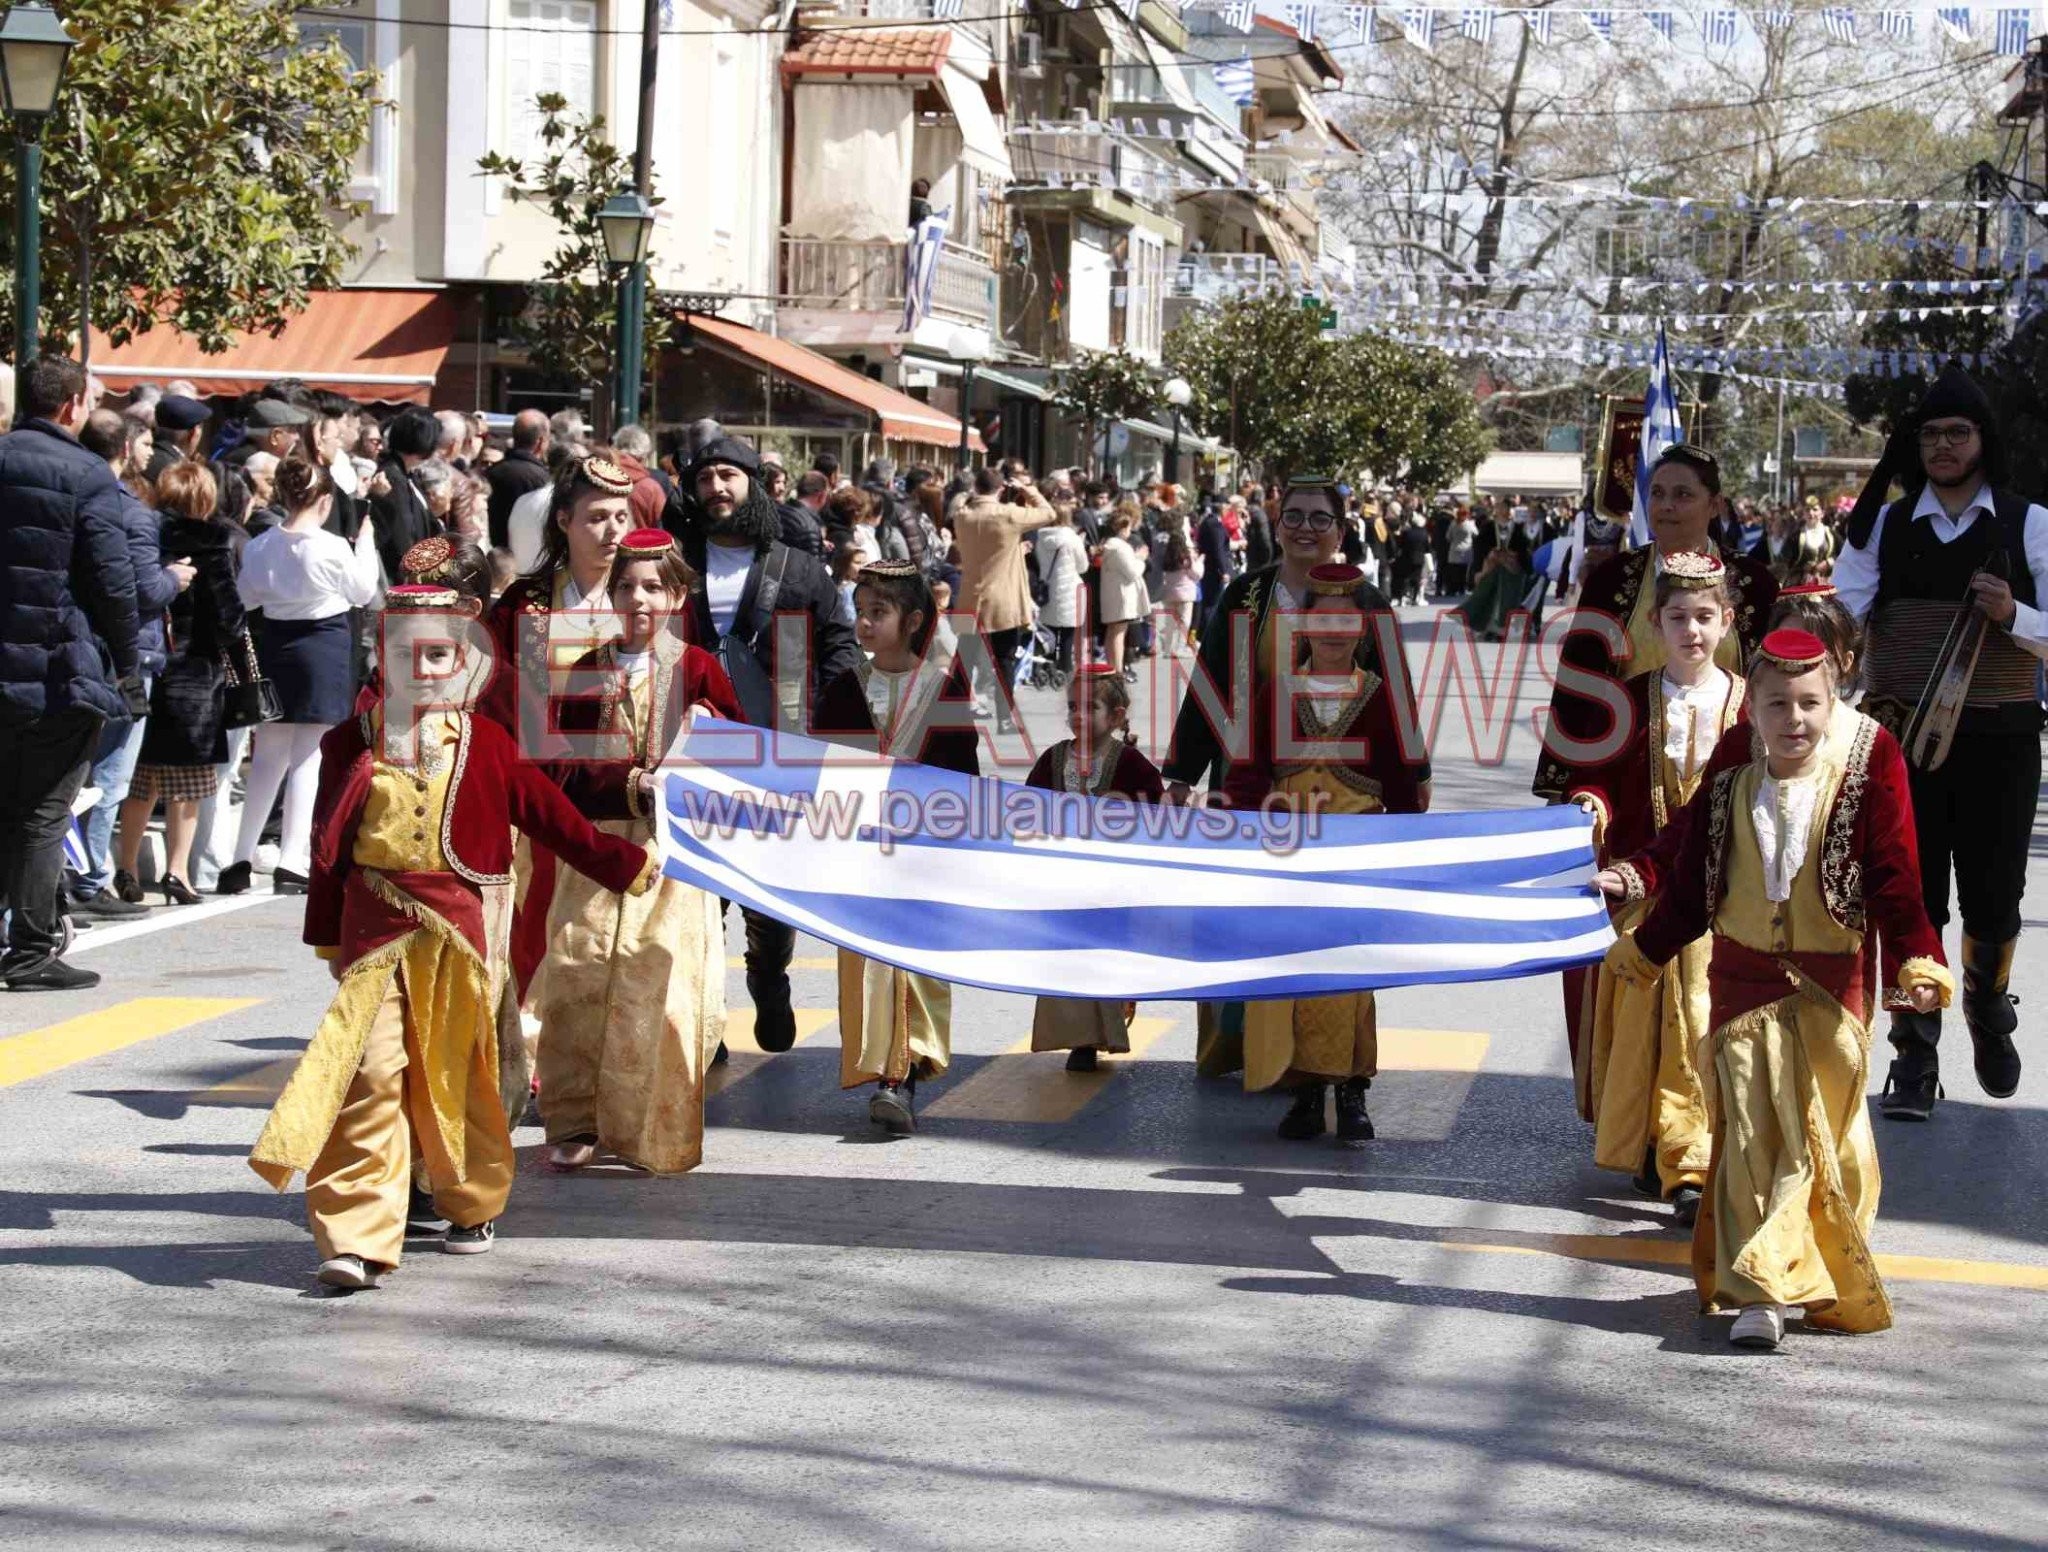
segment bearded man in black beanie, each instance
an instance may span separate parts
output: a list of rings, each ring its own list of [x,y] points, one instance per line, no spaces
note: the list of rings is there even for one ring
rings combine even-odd
[[[750,725],[781,726],[804,731],[820,688],[853,666],[860,654],[851,628],[837,619],[838,593],[821,562],[780,542],[779,516],[762,480],[758,455],[747,443],[721,433],[697,448],[666,518],[694,572],[686,637],[720,657]],[[786,1050],[794,1043],[796,1031],[787,972],[794,951],[795,929],[773,918],[746,909],[746,983],[756,1009],[755,1040],[766,1051]],[[777,616],[803,615],[810,636],[806,682],[784,686],[777,657]]]
[[[1989,620],[1946,757],[1933,770],[1908,761],[1925,906],[1937,932],[1948,922],[1951,870],[1962,921],[1962,1011],[1973,1041],[1975,1073],[1985,1093],[2000,1099],[2016,1092],[2022,1065],[2012,1036],[2018,1022],[2008,991],[2041,774],[2039,672],[2048,651],[2048,619],[2038,605],[2037,579],[2048,575],[2048,510],[1995,485],[2001,474],[1996,416],[1985,393],[1961,368],[1950,366],[1898,428],[1851,515],[1847,543],[1832,573],[1840,604],[1866,624],[1864,710],[1898,734],[1917,705],[1958,617],[1973,608]],[[1891,1038],[1896,1050],[1879,1108],[1892,1120],[1926,1120],[1940,1093],[1937,1054],[1941,1016],[1894,1009]],[[1883,502],[1894,479],[1904,491],[1898,502]]]

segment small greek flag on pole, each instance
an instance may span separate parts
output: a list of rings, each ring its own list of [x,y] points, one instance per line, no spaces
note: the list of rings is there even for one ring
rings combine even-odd
[[[1737,38],[1738,11],[1730,9],[1716,9],[1704,13],[1702,23],[1703,39],[1709,46],[1722,47],[1733,47]]]
[[[1490,40],[1496,11],[1490,6],[1463,7],[1460,12],[1459,31],[1462,37],[1484,44]]]
[[[1524,25],[1537,42],[1548,45],[1552,38],[1552,12],[1547,9],[1526,9],[1520,12]]]
[[[1250,105],[1255,98],[1255,71],[1247,56],[1236,61],[1217,64],[1213,69],[1213,75],[1218,88],[1240,106]]]
[[[1995,52],[2001,56],[2021,56],[2025,54],[2032,30],[2032,7],[1999,9],[1996,14]]]
[[[1939,7],[1935,12],[1937,21],[1943,32],[1952,40],[1958,42],[1970,42],[1973,36],[1973,19],[1972,8],[1968,6]]]
[[[1823,25],[1828,35],[1838,41],[1853,43],[1856,39],[1856,21],[1854,11],[1845,7],[1827,7],[1822,10]]]

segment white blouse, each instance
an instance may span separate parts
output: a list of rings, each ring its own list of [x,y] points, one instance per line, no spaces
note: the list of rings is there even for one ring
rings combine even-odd
[[[371,523],[365,521],[354,545],[324,529],[296,532],[284,526],[271,527],[251,540],[244,549],[237,584],[242,603],[274,620],[317,621],[369,605],[376,598],[380,582],[380,567]]]
[[[1728,696],[1729,676],[1716,666],[1695,686],[1680,685],[1666,675],[1662,683],[1665,699],[1665,755],[1688,778],[1703,770],[1715,751],[1720,734],[1719,721]]]
[[[1818,773],[1784,782],[1765,774],[1758,787],[1751,812],[1764,864],[1767,899],[1780,903],[1790,898],[1792,887],[1810,848],[1819,784]]]

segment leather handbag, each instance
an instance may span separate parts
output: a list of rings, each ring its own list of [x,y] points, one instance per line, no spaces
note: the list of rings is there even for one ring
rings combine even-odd
[[[251,637],[246,627],[222,654],[221,665],[225,677],[223,726],[230,730],[278,721],[282,719],[282,703],[275,683],[263,675],[256,658]]]

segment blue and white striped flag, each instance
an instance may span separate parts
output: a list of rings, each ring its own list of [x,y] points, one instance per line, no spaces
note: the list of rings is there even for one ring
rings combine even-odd
[[[1552,41],[1552,13],[1547,7],[1538,9],[1524,9],[1519,13],[1526,27],[1537,42],[1547,45]]]
[[[1645,19],[1655,32],[1668,44],[1674,41],[1674,22],[1672,12],[1663,10],[1645,11]]]
[[[1716,9],[1705,12],[1702,19],[1703,40],[1710,46],[1721,47],[1732,47],[1737,41],[1738,12],[1731,9]]]
[[[932,15],[935,20],[959,20],[964,14],[964,0],[932,0]]]
[[[1433,52],[1437,13],[1433,7],[1421,6],[1402,7],[1399,19],[1403,33],[1412,45],[1427,52]]]
[[[1312,0],[1288,0],[1281,8],[1282,19],[1304,40],[1315,41],[1317,34],[1317,7]]]
[[[1630,529],[1632,546],[1641,546],[1650,543],[1648,512],[1651,467],[1666,447],[1684,440],[1670,367],[1665,327],[1660,320],[1646,395],[1636,474],[1636,487]]]
[[[910,232],[905,259],[905,306],[900,332],[912,333],[928,313],[939,259],[950,220],[950,206],[935,209]]]
[[[1827,7],[1822,10],[1823,25],[1828,35],[1838,41],[1854,43],[1856,39],[1856,19],[1854,11],[1845,7]]]
[[[2000,8],[1996,14],[1995,53],[2001,56],[2024,56],[2032,33],[2032,7],[2017,8]]]
[[[1142,806],[1117,798],[1093,800],[895,761],[845,762],[846,750],[706,719],[697,721],[662,767],[660,836],[665,873],[872,959],[954,983],[1027,994],[1149,1000],[1277,998],[1393,986],[1530,976],[1597,960],[1613,939],[1607,909],[1589,882],[1593,865],[1590,820],[1571,806],[1428,816],[1321,817],[1319,836],[1292,854],[1269,846],[1258,815]],[[761,756],[733,764],[736,743]]]
[[[1490,40],[1496,12],[1492,6],[1470,6],[1460,9],[1459,34],[1466,39],[1485,43]]]
[[[1376,25],[1376,6],[1346,5],[1343,11],[1350,37],[1361,41],[1369,50],[1377,47]]]
[[[1614,24],[1614,12],[1610,9],[1595,9],[1584,12],[1586,23],[1593,33],[1603,42],[1612,43]]]
[[[1774,29],[1788,28],[1793,24],[1794,12],[1787,8],[1769,8],[1762,13],[1767,27]]]
[[[1911,11],[1888,9],[1877,12],[1877,24],[1882,35],[1896,40],[1909,41],[1914,37],[1914,15]]]
[[[1974,28],[1972,7],[1966,6],[1939,7],[1935,13],[1938,22],[1945,34],[1954,41],[1967,42],[1972,39]]]
[[[1226,24],[1241,32],[1250,32],[1254,24],[1256,12],[1254,0],[1231,0],[1222,6],[1219,13]]]
[[[1246,56],[1234,62],[1218,63],[1211,72],[1220,91],[1241,106],[1252,104],[1256,94],[1254,67]]]

